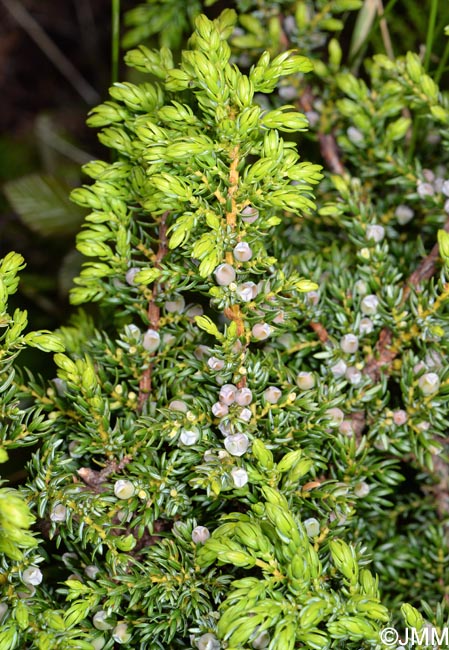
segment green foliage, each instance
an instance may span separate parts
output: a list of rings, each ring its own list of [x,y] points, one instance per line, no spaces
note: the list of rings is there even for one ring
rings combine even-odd
[[[179,3],[148,3],[134,13],[134,41],[158,33],[176,9],[180,19],[157,51],[146,42],[125,54],[134,79],[113,83],[108,100],[92,110],[87,120],[113,154],[113,162],[93,161],[83,167],[92,182],[71,192],[73,201],[89,211],[76,243],[86,260],[71,292],[73,304],[98,303],[94,318],[82,310],[56,334],[24,331],[25,312],[6,313],[6,297],[16,289],[21,257],[10,253],[0,266],[3,334],[2,407],[3,461],[8,449],[34,445],[26,485],[0,490],[1,605],[0,649],[116,648],[220,650],[384,648],[380,630],[392,626],[447,626],[448,538],[447,420],[449,405],[448,233],[449,195],[448,99],[418,55],[409,52],[393,60],[380,52],[366,61],[363,77],[355,76],[335,35],[360,2],[242,3],[213,20],[201,14],[178,60],[168,45],[177,47],[188,22]],[[26,343],[54,353],[55,378],[47,383],[29,375],[25,381],[12,373],[12,359]],[[27,529],[39,521],[39,533]]]
[[[141,4],[128,11],[125,16],[125,24],[129,29],[123,39],[123,47],[128,48],[139,44],[152,37],[157,37],[161,46],[179,47],[183,36],[193,27],[193,19],[201,12],[201,2],[197,0],[187,3],[180,3],[176,0],[163,0],[157,3],[147,0],[146,4]]]

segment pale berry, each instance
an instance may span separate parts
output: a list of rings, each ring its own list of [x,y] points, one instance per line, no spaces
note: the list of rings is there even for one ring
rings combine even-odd
[[[368,315],[372,315],[376,313],[379,305],[379,301],[376,295],[371,294],[364,297],[361,303],[361,309],[363,313]]]
[[[228,415],[229,409],[227,405],[221,402],[217,402],[213,404],[212,409],[211,409],[214,416],[219,418],[224,417]]]
[[[197,544],[200,543],[204,543],[210,536],[210,532],[207,527],[201,526],[196,526],[192,531],[191,537],[193,542]]]
[[[261,341],[266,339],[270,336],[271,332],[271,327],[266,323],[262,322],[260,323],[256,323],[252,328],[252,334],[255,339]]]
[[[383,226],[375,224],[377,225],[368,225],[366,229],[366,238],[375,242],[378,243],[382,241],[385,235],[385,229]]]
[[[238,389],[235,395],[235,400],[238,405],[243,406],[248,406],[252,401],[252,392],[249,388],[245,387]]]
[[[256,221],[259,216],[259,211],[255,208],[249,205],[248,205],[240,213],[243,221],[250,224]]]
[[[233,254],[235,259],[240,262],[245,262],[249,261],[252,257],[252,250],[247,242],[240,242],[233,248]]]
[[[234,402],[236,397],[237,389],[233,384],[225,384],[220,388],[219,397],[219,401],[229,406]]]
[[[227,451],[233,456],[242,456],[247,450],[249,446],[249,441],[248,437],[244,434],[237,433],[239,434],[230,435],[225,438],[224,445]]]
[[[269,386],[264,392],[264,400],[271,404],[276,404],[279,400],[281,398],[282,392],[280,389],[274,386]]]
[[[301,390],[309,390],[315,386],[315,379],[312,373],[308,372],[301,372],[297,375],[296,382],[298,386]]]
[[[234,282],[236,278],[236,273],[234,268],[229,264],[225,263],[220,265],[215,269],[214,274],[218,285],[223,286],[227,286]]]
[[[235,487],[239,488],[243,487],[247,484],[248,480],[248,474],[246,470],[242,468],[233,468],[231,471],[231,476],[232,476]]]
[[[341,338],[340,342],[340,346],[342,350],[346,353],[353,353],[357,351],[359,346],[358,339],[354,334],[347,334]]]
[[[153,329],[148,329],[143,338],[143,345],[144,349],[150,352],[153,352],[157,350],[160,344],[160,336],[159,332]]]

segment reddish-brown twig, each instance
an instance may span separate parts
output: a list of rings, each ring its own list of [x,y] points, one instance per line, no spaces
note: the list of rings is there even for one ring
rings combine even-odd
[[[320,342],[324,344],[328,342],[329,340],[329,335],[327,331],[323,325],[319,323],[314,321],[309,321],[309,325],[311,328],[317,335]]]
[[[320,151],[325,163],[330,171],[335,174],[342,175],[346,172],[341,161],[335,137],[332,132],[330,133],[326,133],[318,132],[317,136],[320,147]],[[306,112],[309,112],[313,110],[313,105],[314,97],[310,87],[306,87],[298,100],[299,107]]]
[[[331,172],[335,174],[342,175],[346,172],[340,159],[338,148],[335,137],[332,133],[319,133],[318,136],[321,154]]]
[[[381,374],[381,368],[385,373],[389,370],[400,349],[393,345],[393,333],[387,328],[383,328],[380,333],[379,338],[375,346],[376,354],[369,358],[364,368],[364,373],[371,377],[375,381],[379,381]],[[439,251],[438,242],[433,247],[428,255],[421,261],[416,270],[412,273],[404,284],[401,306],[405,303],[409,296],[412,288],[418,288],[423,281],[431,278],[435,272]],[[444,230],[449,231],[449,218],[443,226]]]
[[[401,304],[403,304],[407,299],[410,293],[412,287],[417,288],[423,280],[427,280],[431,278],[435,272],[436,268],[436,264],[439,254],[439,246],[437,242],[433,247],[430,252],[420,263],[415,271],[410,276],[405,284]],[[445,231],[449,232],[449,218],[442,227]]]
[[[148,365],[143,371],[139,385],[138,410],[141,412],[145,404],[151,391],[152,385],[152,364],[150,361]],[[155,268],[160,268],[161,263],[168,250],[167,237],[167,227],[166,223],[169,212],[167,210],[161,217],[159,228],[159,245],[154,264]],[[147,311],[150,329],[159,330],[160,311],[159,307],[156,303],[156,298],[161,286],[155,282],[153,288]]]
[[[108,462],[106,466],[101,471],[94,470],[90,468],[80,468],[77,472],[78,475],[83,481],[87,485],[96,492],[100,492],[104,491],[103,484],[110,474],[121,471],[131,460],[131,456],[125,456],[119,461],[113,460]]]

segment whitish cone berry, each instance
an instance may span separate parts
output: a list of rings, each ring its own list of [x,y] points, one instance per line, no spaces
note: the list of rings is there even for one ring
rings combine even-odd
[[[256,221],[259,216],[259,211],[255,208],[251,206],[247,206],[242,210],[241,214],[242,218],[243,221],[250,224]]]
[[[397,220],[400,225],[404,225],[413,219],[414,215],[414,211],[408,206],[402,204],[396,207],[395,214]]]
[[[372,240],[378,243],[384,238],[385,234],[385,230],[383,226],[379,225],[368,225],[366,231],[366,236],[368,240]]]
[[[232,468],[231,475],[235,486],[238,488],[244,487],[248,481],[248,475],[245,469],[241,468]]]
[[[225,363],[224,361],[213,356],[208,359],[207,364],[209,368],[213,370],[218,371],[224,368]]]
[[[347,130],[347,134],[348,138],[352,143],[356,145],[361,144],[364,142],[364,136],[362,132],[354,126],[350,126]]]
[[[440,379],[436,373],[430,372],[425,374],[421,376],[418,382],[419,387],[424,395],[429,395],[437,392],[440,386]]]
[[[136,490],[134,485],[130,480],[120,479],[115,482],[114,487],[114,493],[117,498],[126,500],[126,499],[130,498],[135,495]]]
[[[337,363],[330,367],[330,369],[334,377],[337,378],[341,377],[345,374],[347,369],[347,365],[343,360],[339,360]]]
[[[188,409],[187,405],[184,401],[180,400],[173,400],[169,405],[169,409],[175,411],[183,412],[186,413]]]
[[[371,294],[364,297],[361,303],[361,308],[362,312],[368,315],[372,315],[376,313],[379,305],[379,300],[375,295]]]
[[[269,386],[264,392],[264,397],[267,402],[271,404],[275,404],[278,402],[282,395],[282,391],[278,388],[274,386]]]
[[[315,379],[312,373],[308,372],[301,372],[297,375],[296,382],[298,386],[301,390],[309,390],[315,386]]]
[[[228,421],[221,421],[218,427],[218,428],[224,437],[228,436],[233,433],[234,429],[232,424]]]
[[[153,352],[159,348],[160,342],[160,333],[153,329],[148,329],[143,338],[143,346],[148,352]]]
[[[54,522],[56,522],[65,521],[67,513],[67,509],[64,505],[60,504],[56,504],[53,508],[50,514],[50,520]]]
[[[342,424],[344,419],[344,415],[343,411],[339,408],[338,407],[329,408],[326,412],[327,417],[332,420],[332,424],[338,426]]]
[[[340,424],[339,431],[343,434],[348,436],[352,436],[354,433],[354,429],[353,424],[351,420],[345,420]]]
[[[347,334],[341,338],[340,343],[341,349],[346,353],[353,353],[357,351],[359,345],[358,338],[353,334]]]
[[[355,486],[354,491],[355,495],[360,498],[368,495],[370,491],[370,487],[369,486],[366,482],[362,481],[361,481]]]
[[[257,634],[257,635],[252,642],[252,647],[256,650],[264,650],[268,646],[270,642],[270,638],[269,633],[265,630]]]
[[[408,420],[406,411],[399,409],[393,413],[393,422],[398,426],[405,424],[405,422]]]
[[[368,290],[368,288],[367,283],[363,280],[359,280],[355,282],[354,287],[355,291],[361,296],[366,294]]]
[[[422,198],[424,198],[427,196],[432,196],[435,192],[433,185],[431,183],[427,183],[420,181],[418,181],[417,186],[417,191],[418,195]]]
[[[227,415],[229,411],[229,409],[227,405],[221,402],[217,402],[215,403],[214,403],[211,409],[214,416],[219,418],[223,417]]]
[[[256,340],[262,341],[266,339],[270,336],[271,332],[271,327],[267,323],[261,322],[263,323],[256,323],[252,328],[252,334]]]
[[[215,269],[214,273],[216,280],[217,284],[221,286],[227,286],[234,282],[236,277],[236,273],[234,268],[229,264],[221,264]]]
[[[89,565],[85,567],[84,571],[87,577],[93,580],[95,580],[96,577],[100,569],[97,566],[93,565]]]
[[[112,633],[112,637],[115,642],[119,644],[124,644],[129,642],[131,638],[131,635],[128,631],[128,627],[126,623],[122,622],[117,624]]]
[[[110,630],[113,626],[106,620],[108,616],[107,612],[103,610],[99,610],[93,617],[92,622],[95,628],[99,630]]]
[[[252,413],[250,409],[248,408],[243,408],[240,412],[238,416],[239,419],[245,422],[249,422],[250,421],[252,417]]]
[[[356,386],[357,385],[362,381],[362,373],[356,367],[352,366],[347,368],[347,370],[345,374],[346,379],[352,384]]]
[[[199,543],[203,543],[210,537],[210,533],[207,527],[201,526],[196,526],[192,531],[191,538],[192,536],[192,541],[197,544]]]
[[[244,242],[240,242],[234,247],[233,252],[234,257],[237,261],[241,262],[245,262],[250,260],[252,256],[252,251],[248,243]]]
[[[304,521],[304,525],[306,532],[306,534],[310,537],[316,537],[320,532],[320,526],[319,521],[315,518],[309,518]]]
[[[29,567],[23,571],[22,575],[22,579],[25,584],[35,586],[39,585],[43,579],[43,575],[38,567]]]
[[[183,430],[180,436],[180,440],[184,445],[189,446],[196,444],[197,441],[198,443],[199,437],[199,432],[195,430]]]
[[[235,396],[235,400],[238,405],[243,406],[248,406],[252,401],[252,392],[249,388],[245,387],[238,389]]]
[[[140,269],[136,267],[131,267],[127,272],[125,277],[126,281],[130,286],[134,285],[134,279],[138,272],[139,274]]]
[[[244,301],[244,302],[248,302],[252,300],[257,296],[258,292],[258,288],[256,284],[252,281],[248,281],[238,285],[236,291],[236,292],[240,299]]]
[[[372,320],[368,318],[361,318],[359,326],[359,330],[361,334],[368,334],[372,332],[374,328],[374,324]]]
[[[206,633],[201,636],[197,642],[197,646],[198,650],[220,650],[221,645],[217,638],[211,633]]]
[[[248,437],[244,434],[238,434],[230,435],[225,438],[224,445],[226,449],[231,455],[236,456],[242,456],[247,450],[249,445],[249,441]]]
[[[219,399],[222,403],[227,405],[231,405],[235,400],[237,389],[234,385],[230,384],[226,384],[221,387],[219,394]]]

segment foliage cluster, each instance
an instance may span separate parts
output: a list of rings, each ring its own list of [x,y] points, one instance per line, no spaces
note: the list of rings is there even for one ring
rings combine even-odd
[[[444,628],[447,623],[449,486],[447,428],[449,401],[449,280],[449,103],[430,70],[430,59],[408,51],[395,59],[379,52],[366,60],[361,74],[356,56],[350,67],[336,35],[362,6],[359,0],[262,3],[242,2],[211,20],[192,3],[193,36],[183,42],[188,23],[178,2],[149,3],[130,13],[127,45],[158,32],[177,14],[177,30],[157,49],[142,43],[125,54],[133,79],[112,84],[110,99],[91,111],[88,121],[111,152],[112,162],[92,161],[82,168],[92,182],[73,191],[72,200],[89,211],[76,247],[87,259],[71,293],[73,305],[91,304],[57,332],[24,333],[26,314],[7,312],[7,296],[15,291],[22,258],[11,253],[0,266],[2,453],[34,444],[26,485],[0,491],[1,604],[0,650],[74,648],[96,650],[116,648],[226,650],[265,649],[385,648],[379,632],[389,625]],[[54,352],[55,378],[50,382],[11,369],[14,357],[27,343]]]

